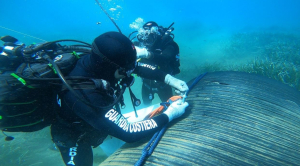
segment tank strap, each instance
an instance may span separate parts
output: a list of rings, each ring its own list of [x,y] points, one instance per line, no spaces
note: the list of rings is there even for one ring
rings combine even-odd
[[[99,85],[94,82],[96,81],[85,81],[73,80],[69,80],[67,81],[70,86],[75,90],[76,88],[76,90],[81,89],[97,89],[97,88]],[[61,91],[63,91],[68,90],[68,89],[64,84],[61,89]]]

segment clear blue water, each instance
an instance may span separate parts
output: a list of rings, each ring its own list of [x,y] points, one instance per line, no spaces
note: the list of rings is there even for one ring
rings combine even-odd
[[[122,30],[124,34],[128,34],[133,30],[128,27],[136,18],[140,17],[147,21],[154,20],[163,26],[167,26],[174,22],[176,31],[173,32],[179,37],[185,36],[197,38],[201,39],[202,36],[194,32],[199,31],[204,28],[210,29],[214,27],[231,31],[238,31],[247,28],[263,28],[278,27],[291,29],[295,28],[299,28],[300,12],[299,8],[300,1],[294,0],[266,0],[262,1],[256,0],[247,0],[243,1],[237,0],[192,0],[187,2],[174,0],[175,1],[161,1],[155,0],[142,2],[130,0],[123,1],[119,0],[113,0],[109,1],[100,1]],[[49,41],[61,38],[73,38],[90,41],[98,35],[106,31],[112,31],[116,29],[112,23],[93,0],[86,1],[80,0],[64,0],[60,1],[40,0],[21,0],[7,1],[1,0],[0,25],[17,31],[41,38]],[[6,30],[1,28],[0,33],[2,35],[10,34],[17,37],[21,40],[23,36]],[[113,12],[108,9],[116,8]],[[100,26],[95,23],[102,22]],[[117,8],[118,4],[121,8]]]
[[[172,0],[154,0],[150,1],[124,0],[98,0],[107,11],[126,36],[135,30],[129,27],[137,18],[141,18],[145,21],[155,21],[160,25],[167,27],[174,22],[175,33],[175,40],[180,46],[182,68],[183,67],[200,64],[204,62],[215,62],[223,56],[222,47],[229,41],[232,34],[257,31],[280,32],[299,35],[300,29],[300,0],[192,0],[186,1]],[[21,41],[27,44],[63,39],[76,39],[91,43],[94,38],[107,31],[117,31],[117,29],[110,20],[104,13],[94,0],[10,0],[0,0],[0,36],[9,35],[16,37]],[[1,135],[0,146],[0,150],[8,152],[6,156],[0,157],[0,163],[10,163],[10,165],[28,165],[29,160],[25,161],[21,156],[23,153],[11,150],[20,148],[22,143],[23,148],[35,150],[38,149],[47,151],[48,160],[52,158],[48,156],[52,154],[54,159],[61,160],[57,151],[48,151],[51,142],[49,133],[46,131],[40,135],[39,134],[25,135],[20,135],[23,139],[14,140],[12,143],[4,142]],[[110,143],[102,147],[108,155],[115,149],[119,147],[122,142],[106,141]],[[30,159],[31,164],[41,165],[45,165],[46,161],[42,156],[34,159]],[[42,140],[47,140],[45,144],[36,147],[37,142],[31,142],[32,138]],[[132,90],[139,92],[141,85],[139,79]],[[133,110],[126,95],[127,112]],[[25,158],[33,154],[25,153]],[[241,56],[233,60],[240,61]],[[99,154],[104,152],[99,149]],[[137,98],[141,96],[137,92]],[[101,25],[96,23],[101,21]]]

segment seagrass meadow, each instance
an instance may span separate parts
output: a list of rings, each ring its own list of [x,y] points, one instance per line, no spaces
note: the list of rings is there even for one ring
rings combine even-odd
[[[222,48],[222,53],[219,57],[219,59],[214,62],[208,63],[189,65],[183,64],[179,77],[185,80],[193,78],[197,72],[204,73],[204,72],[223,71],[239,71],[258,74],[280,81],[283,83],[300,90],[300,39],[299,35],[279,32],[255,31],[257,32],[237,33],[232,35]]]

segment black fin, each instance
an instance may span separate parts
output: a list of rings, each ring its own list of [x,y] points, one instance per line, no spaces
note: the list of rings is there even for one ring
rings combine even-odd
[[[5,136],[5,141],[10,141],[14,139],[15,138],[11,136],[7,136],[6,138]]]
[[[10,42],[15,43],[19,40],[11,36],[8,35],[6,36],[1,37],[1,40],[4,42]]]

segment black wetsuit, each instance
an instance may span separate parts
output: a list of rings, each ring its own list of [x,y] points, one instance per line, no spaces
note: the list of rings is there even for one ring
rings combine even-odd
[[[164,38],[158,38],[152,46],[146,49],[150,52],[152,58],[148,59],[143,58],[138,62],[143,63],[145,67],[149,67],[151,69],[158,69],[171,75],[174,75],[180,73],[179,66],[180,66],[179,57],[179,48],[176,42],[169,36],[165,36]],[[173,96],[172,88],[164,83],[158,80],[152,80],[145,78],[143,78],[142,93],[142,97],[144,104],[149,105],[150,105],[155,93],[157,93],[161,100],[163,102],[167,101],[171,96]]]
[[[153,135],[157,131],[166,124],[168,123],[168,119],[167,115],[163,114],[152,119],[130,124],[123,116],[113,109],[102,110],[86,105],[77,98],[69,91],[64,91],[59,94],[61,106],[58,115],[58,119],[56,123],[52,124],[51,131],[52,139],[59,149],[66,165],[88,166],[92,166],[93,160],[92,146],[96,147],[102,143],[105,138],[109,135],[113,136],[127,142],[135,142],[147,136]],[[73,71],[68,76],[79,76],[104,79],[109,80],[112,84],[114,79],[110,79],[109,75],[114,74],[107,72],[105,64],[100,65],[95,63],[90,55],[86,55],[78,61]],[[93,89],[83,89],[79,90],[75,90],[78,94],[93,105],[100,106],[106,106],[112,102],[113,98],[99,90]],[[149,79],[154,79],[163,80],[166,74],[159,71],[137,66],[135,72],[137,74],[144,77],[150,76]]]

